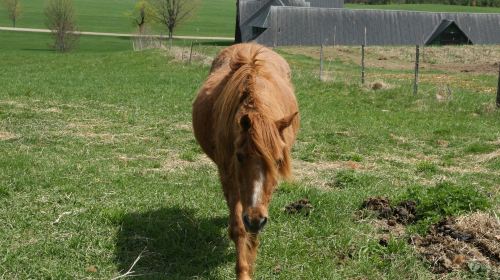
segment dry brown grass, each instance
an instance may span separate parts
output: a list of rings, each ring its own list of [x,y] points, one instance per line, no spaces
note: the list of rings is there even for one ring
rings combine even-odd
[[[294,179],[311,187],[312,187],[324,190],[331,190],[331,180],[324,175],[330,173],[334,174],[340,170],[350,169],[351,170],[367,171],[374,168],[372,164],[368,163],[362,163],[351,161],[332,161],[312,162],[308,162],[300,160],[293,160],[293,173]]]
[[[209,66],[212,62],[214,57],[204,54],[195,50],[194,49],[191,53],[191,49],[190,47],[183,47],[173,46],[170,48],[163,48],[165,51],[166,55],[173,57],[175,61],[182,62],[189,62],[190,54],[190,52],[191,54],[191,62],[194,63],[198,63]]]
[[[492,94],[496,92],[496,83],[484,83],[484,75],[498,76],[498,65],[500,61],[500,46],[445,46],[441,47],[421,47],[421,53],[419,82],[431,86],[424,91],[439,98],[443,95],[443,90],[460,88],[473,92]],[[371,90],[392,88],[391,84],[410,84],[414,77],[415,47],[403,46],[396,47],[392,46],[388,47],[368,46],[365,53],[366,81],[365,87]],[[331,46],[324,48],[325,65],[323,71],[322,80],[328,82],[340,82],[348,84],[360,83],[360,69],[355,69],[361,66],[361,51],[359,46]],[[318,60],[320,56],[319,47],[286,47],[282,50],[291,54],[304,55]],[[345,66],[333,65],[333,61],[341,61]],[[319,72],[315,69],[315,75],[319,77]]]
[[[19,135],[5,131],[0,131],[0,141],[12,140],[13,139],[19,138]]]
[[[466,269],[475,263],[479,263],[488,266],[492,271],[492,275],[499,275],[500,271],[500,222],[496,216],[481,212],[477,212],[472,214],[447,219],[432,227],[429,234],[424,237],[415,236],[414,240],[415,250],[423,256],[432,266],[434,271],[440,273],[461,269]]]
[[[177,172],[185,170],[201,168],[201,167],[211,169],[214,174],[217,170],[215,164],[205,155],[198,155],[195,161],[190,161],[182,159],[179,154],[175,151],[170,151],[168,156],[163,156],[160,158],[155,158],[161,160],[160,166],[156,168],[147,168],[142,171],[149,173],[149,172],[156,173],[164,173],[168,174],[173,172]],[[122,156],[119,160],[135,160],[130,158],[125,158]]]
[[[428,69],[444,70],[453,72],[492,73],[497,73],[500,60],[500,46],[481,46],[457,46],[425,47],[421,48],[421,68]],[[369,46],[365,48],[366,60],[366,65],[370,67],[375,67],[393,70],[407,70],[413,68],[415,57],[415,46]],[[324,55],[326,60],[340,59],[342,61],[351,63],[360,64],[360,56],[361,48],[357,46],[332,46],[324,48]],[[319,60],[320,54],[319,47],[287,47],[282,49],[291,54],[299,54],[309,56]]]

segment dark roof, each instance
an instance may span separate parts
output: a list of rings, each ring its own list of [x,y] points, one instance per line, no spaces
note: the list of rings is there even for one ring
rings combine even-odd
[[[500,44],[500,14],[490,13],[443,13],[404,11],[367,10],[356,10],[331,8],[276,6],[273,0],[245,0],[240,3],[240,12],[259,11],[259,15],[243,15],[240,21],[243,41],[253,40],[266,45],[317,45],[321,44],[354,45],[366,44],[371,45],[423,45],[439,30],[449,28],[444,20],[451,21],[463,34],[471,42],[475,44]],[[249,9],[249,3],[260,4],[260,9]],[[252,28],[266,28],[265,30]]]
[[[472,44],[473,42],[467,36],[453,20],[443,19],[441,22],[424,42],[425,45],[438,44],[443,44],[443,38],[444,35],[448,35],[447,42],[444,43],[449,44]]]

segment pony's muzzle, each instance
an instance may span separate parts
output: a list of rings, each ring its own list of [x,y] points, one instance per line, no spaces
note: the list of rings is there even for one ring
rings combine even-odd
[[[243,221],[246,231],[250,233],[257,233],[263,229],[267,222],[267,217],[263,217],[251,218],[247,215],[249,214],[244,214],[243,217]]]

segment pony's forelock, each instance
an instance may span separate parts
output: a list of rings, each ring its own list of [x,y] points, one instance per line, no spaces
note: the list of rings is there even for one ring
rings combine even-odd
[[[290,157],[287,151],[284,150],[284,143],[273,121],[270,120],[259,113],[249,115],[252,122],[252,127],[249,132],[249,136],[256,152],[260,154],[267,168],[273,177],[277,177],[277,175],[281,175],[283,178],[288,179],[291,173],[291,168]]]

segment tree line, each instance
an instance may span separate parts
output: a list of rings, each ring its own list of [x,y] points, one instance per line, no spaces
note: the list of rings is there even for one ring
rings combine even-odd
[[[345,0],[345,3],[369,4],[373,5],[388,4],[439,4],[456,5],[468,6],[491,7],[500,7],[500,0]]]

